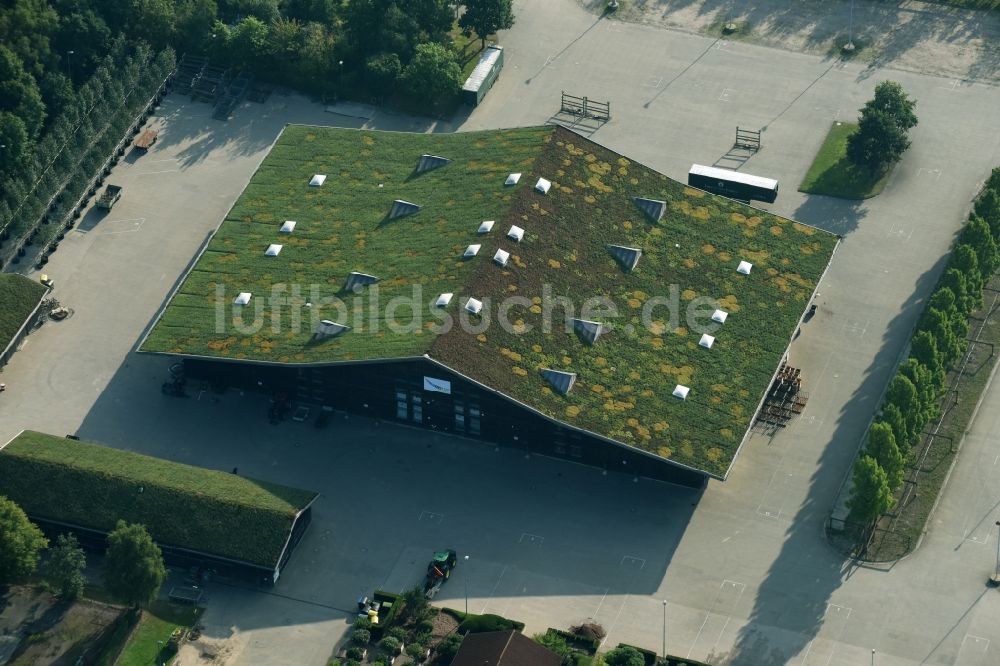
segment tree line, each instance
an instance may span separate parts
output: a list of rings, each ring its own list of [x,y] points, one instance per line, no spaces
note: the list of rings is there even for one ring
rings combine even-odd
[[[85,586],[86,555],[72,534],[58,534],[55,545],[51,546],[42,532],[16,503],[0,495],[0,586],[24,581],[37,572],[41,574],[42,583],[65,600],[75,599],[83,593]],[[147,605],[155,599],[166,576],[162,553],[143,525],[119,522],[107,537],[107,549],[104,556],[103,581],[108,592],[119,601],[134,607]]]
[[[853,469],[853,489],[848,501],[849,521],[857,525],[869,526],[896,505],[895,492],[903,485],[906,465],[911,461],[926,425],[941,417],[940,400],[945,390],[946,374],[960,362],[967,348],[970,315],[983,306],[983,289],[1000,265],[1000,167],[992,172],[981,192],[952,252],[947,265],[919,321],[910,345],[910,354],[888,386],[880,414],[869,430],[865,446]]]

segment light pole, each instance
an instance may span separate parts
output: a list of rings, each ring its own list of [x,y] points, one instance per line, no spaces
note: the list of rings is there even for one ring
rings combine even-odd
[[[871,666],[874,666],[875,662],[875,658],[876,650],[873,648],[871,652]]]
[[[465,579],[465,613],[468,617],[468,588],[469,572],[467,571],[464,577]],[[463,558],[467,569],[469,562],[469,555],[465,555]]]
[[[996,566],[993,578],[994,585],[1000,584],[1000,520],[994,522],[998,528],[998,538],[997,555]]]
[[[662,642],[662,655],[665,662],[667,657],[666,648],[666,617],[667,601],[663,599],[662,603],[663,611],[663,619]]]
[[[855,47],[853,40],[853,24],[854,4],[854,0],[851,0],[849,18],[849,38],[847,43],[844,47],[844,50],[849,51],[853,51]]]

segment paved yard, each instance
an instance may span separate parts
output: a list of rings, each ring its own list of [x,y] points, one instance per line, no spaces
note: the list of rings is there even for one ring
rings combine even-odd
[[[614,119],[594,132],[594,139],[680,179],[693,162],[738,166],[729,152],[735,125],[766,128],[763,149],[741,169],[781,180],[781,194],[771,210],[846,235],[820,291],[820,309],[791,350],[812,398],[804,415],[773,439],[756,436],[744,450],[730,479],[701,493],[615,475],[419,430],[342,416],[323,431],[306,424],[266,425],[266,399],[255,395],[196,393],[184,400],[160,395],[168,361],[130,353],[179,275],[230,205],[285,121],[444,131],[452,127],[378,113],[370,120],[334,116],[291,96],[242,109],[228,125],[211,121],[207,106],[167,100],[162,138],[149,155],[120,165],[111,180],[126,187],[125,196],[107,219],[91,218],[64,242],[45,270],[57,280],[56,298],[77,311],[73,318],[33,333],[3,374],[9,388],[0,401],[0,440],[25,427],[68,433],[169,458],[319,490],[314,523],[272,596],[214,587],[206,621],[214,636],[241,635],[238,663],[320,663],[342,631],[355,597],[380,586],[399,590],[418,581],[431,550],[450,546],[467,555],[439,601],[470,610],[496,612],[526,621],[529,633],[593,618],[609,629],[608,645],[623,641],[659,648],[665,599],[669,651],[732,664],[865,664],[877,648],[879,664],[988,664],[1000,662],[1000,596],[981,584],[993,565],[996,500],[990,501],[1000,444],[985,431],[969,442],[935,527],[920,552],[888,571],[854,569],[826,547],[822,526],[876,403],[979,182],[1000,159],[996,117],[1000,94],[996,87],[853,64],[596,18],[569,0],[517,4],[518,26],[506,39],[508,63],[497,85],[462,129],[541,123],[558,110],[559,90],[610,100]],[[854,116],[878,81],[891,76],[919,100],[912,147],[883,195],[861,204],[803,195],[794,190],[831,122]],[[287,653],[282,646],[305,645],[309,653]]]

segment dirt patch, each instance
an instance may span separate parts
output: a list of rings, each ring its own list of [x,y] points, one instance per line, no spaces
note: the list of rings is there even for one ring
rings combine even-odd
[[[444,638],[457,630],[459,623],[455,618],[448,614],[440,611],[433,619],[433,627],[430,642],[432,646],[437,644]]]
[[[81,600],[67,604],[59,601],[49,593],[36,588],[14,586],[7,591],[2,600],[3,609],[0,613],[0,663],[6,662],[16,666],[40,664],[73,664],[81,656],[91,651],[122,614],[124,609],[93,601]]]
[[[235,663],[242,652],[245,642],[240,632],[236,631],[229,638],[213,638],[202,635],[195,639],[183,643],[178,651],[177,662],[186,666],[221,666],[228,664]]]

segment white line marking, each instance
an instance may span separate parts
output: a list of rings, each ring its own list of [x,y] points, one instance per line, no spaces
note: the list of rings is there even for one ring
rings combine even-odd
[[[712,615],[715,607],[719,603],[724,587],[728,584],[734,587],[740,587],[734,607],[738,604],[746,588],[745,584],[727,579],[724,579],[720,586],[715,599],[712,605],[708,611],[685,658],[689,659],[694,648],[705,626]],[[720,639],[722,634],[720,633],[713,644],[712,651]],[[727,618],[726,627],[728,622],[732,615],[732,610],[724,616]],[[723,631],[726,629],[724,625]]]
[[[620,562],[620,565],[624,565],[627,563],[632,566],[638,564],[640,570],[643,569],[646,561],[645,559],[631,556],[625,555]]]
[[[522,533],[521,537],[519,538],[518,543],[524,543],[527,539],[527,542],[532,544],[541,545],[544,541],[544,537],[539,536],[528,533]]]
[[[178,173],[180,169],[167,169],[169,170],[164,170],[148,172],[139,172],[135,175],[152,175],[166,173]]]
[[[593,617],[596,618],[606,598],[610,588],[605,588],[604,594],[603,594],[601,599],[597,607],[594,612]]]
[[[148,164],[162,162],[174,162],[178,161],[178,158],[162,158],[164,159],[150,160],[144,160],[144,162]]]
[[[656,89],[659,88],[663,81],[663,76],[655,76],[647,79],[643,86]]]
[[[506,565],[505,565],[502,571],[489,596],[484,604],[481,614],[485,614],[489,601],[493,599],[498,588],[508,568]]]
[[[418,521],[419,522],[426,520],[431,522],[435,522],[439,524],[443,521],[444,514],[428,511],[421,511],[419,516]]]
[[[931,176],[936,181],[940,179],[941,173],[941,169],[935,169],[919,168],[917,174],[918,177],[926,173],[926,175]]]
[[[724,88],[719,98],[719,101],[730,102],[729,96],[731,92],[735,92],[735,89]]]

